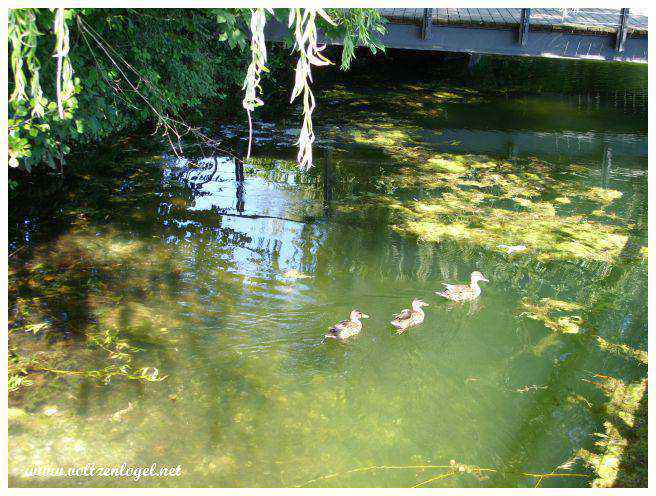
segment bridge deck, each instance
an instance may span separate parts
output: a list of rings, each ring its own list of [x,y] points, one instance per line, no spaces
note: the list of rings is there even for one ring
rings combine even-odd
[[[420,50],[513,56],[546,57],[637,63],[647,64],[648,60],[648,21],[646,9],[630,9],[622,15],[621,9],[590,8],[570,9],[539,8],[535,9],[501,8],[438,8],[426,9],[384,8],[379,10],[383,16],[389,20],[386,33],[381,40],[386,47],[399,49]],[[267,25],[268,39],[281,41],[287,34],[286,26],[275,22]],[[321,42],[341,44],[340,38],[332,39],[320,35]],[[522,23],[522,10],[527,15]]]
[[[610,33],[616,32],[620,19],[620,9],[589,8],[569,9],[543,8],[533,8],[531,12],[531,25],[533,29],[539,28],[554,29],[566,29],[579,32]],[[435,8],[432,14],[432,23],[439,24],[500,27],[517,26],[520,22],[522,9],[516,8]],[[424,9],[410,8],[381,8],[380,13],[392,22],[411,23],[421,23]],[[630,9],[628,25],[629,30],[646,33],[648,29],[648,19],[645,9]]]

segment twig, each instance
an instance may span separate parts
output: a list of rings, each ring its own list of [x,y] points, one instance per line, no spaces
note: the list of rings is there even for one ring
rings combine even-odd
[[[31,366],[27,369],[31,371],[43,372],[47,372],[68,375],[86,375],[90,372],[83,371],[67,370],[53,369],[44,367],[36,366]]]
[[[405,469],[416,469],[439,468],[451,468],[451,465],[412,465],[410,466],[373,466],[353,469],[343,472],[331,474],[312,479],[300,485],[294,486],[298,488],[306,486],[317,481],[329,479],[343,475],[359,472],[365,472],[374,470]]]
[[[376,470],[416,469],[450,469],[449,472],[428,479],[417,484],[411,487],[419,487],[433,481],[455,475],[469,473],[478,473],[483,472],[498,473],[499,471],[494,468],[469,467],[475,470],[469,472],[454,470],[454,467],[462,464],[451,464],[449,465],[418,465],[396,466],[384,466],[386,465],[363,467],[326,475],[309,480],[302,484],[293,487],[304,487],[315,482],[331,479],[339,476]],[[543,473],[521,472],[516,472],[516,474],[526,477],[537,477],[540,481],[544,478],[563,477],[590,477],[589,474],[571,473]]]
[[[411,487],[414,488],[422,486],[436,480],[446,478],[457,474],[458,472],[453,471],[449,471],[449,472],[431,478],[416,484]]]
[[[26,245],[22,245],[9,255],[8,254],[8,258],[10,258],[14,256],[17,253],[26,247]]]
[[[201,133],[198,129],[191,126],[184,122],[164,114],[153,105],[148,99],[129,78],[118,62],[124,64],[127,69],[136,75],[139,81],[143,82],[164,105],[168,105],[166,99],[160,94],[160,90],[147,78],[145,77],[129,63],[113,48],[107,43],[105,39],[83,20],[79,15],[77,19],[82,33],[86,32],[102,51],[108,59],[117,69],[120,74],[133,90],[146,104],[158,118],[158,126],[163,126],[164,130],[163,134],[167,139],[176,156],[179,157],[183,150],[183,146],[181,140],[181,134],[176,127],[176,125],[180,126],[184,128],[182,135],[189,133],[204,141],[213,148],[220,152],[224,153],[243,163],[241,159],[234,154],[217,146],[217,141]],[[177,148],[171,138],[170,133],[174,134],[177,141]]]

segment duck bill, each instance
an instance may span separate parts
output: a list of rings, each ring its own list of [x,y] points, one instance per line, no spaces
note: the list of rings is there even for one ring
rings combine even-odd
[[[370,316],[366,314],[361,314],[363,315],[360,317],[365,318],[367,319],[371,317]]]
[[[490,281],[486,278],[484,277],[483,276],[482,281],[487,282],[488,282]]]

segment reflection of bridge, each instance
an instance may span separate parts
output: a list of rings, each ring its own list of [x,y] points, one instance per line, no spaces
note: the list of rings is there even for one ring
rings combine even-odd
[[[647,15],[644,9],[568,9],[452,8],[414,9],[390,8],[379,10],[388,21],[386,34],[381,38],[385,46],[391,48],[485,54],[563,58],[643,63],[647,63]],[[270,39],[282,39],[284,26],[272,23],[269,27]],[[324,37],[324,42],[340,44],[340,40],[329,40]]]

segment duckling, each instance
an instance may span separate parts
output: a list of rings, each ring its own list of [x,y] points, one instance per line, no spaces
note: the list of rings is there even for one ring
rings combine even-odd
[[[481,295],[481,289],[478,285],[479,281],[489,282],[489,280],[484,277],[482,273],[478,271],[475,271],[471,273],[470,285],[457,285],[442,283],[446,288],[443,292],[436,291],[435,293],[454,302],[461,302],[475,300]]]
[[[404,309],[400,313],[395,315],[393,320],[390,323],[397,328],[396,334],[400,334],[411,328],[423,323],[425,318],[425,314],[421,307],[429,306],[427,303],[419,299],[413,299],[412,304],[412,310],[408,309]]]
[[[362,326],[360,319],[365,318],[369,318],[369,315],[367,315],[358,310],[352,310],[350,314],[349,320],[342,321],[330,328],[328,332],[324,337],[324,341],[328,338],[341,340],[345,340],[360,333]]]

